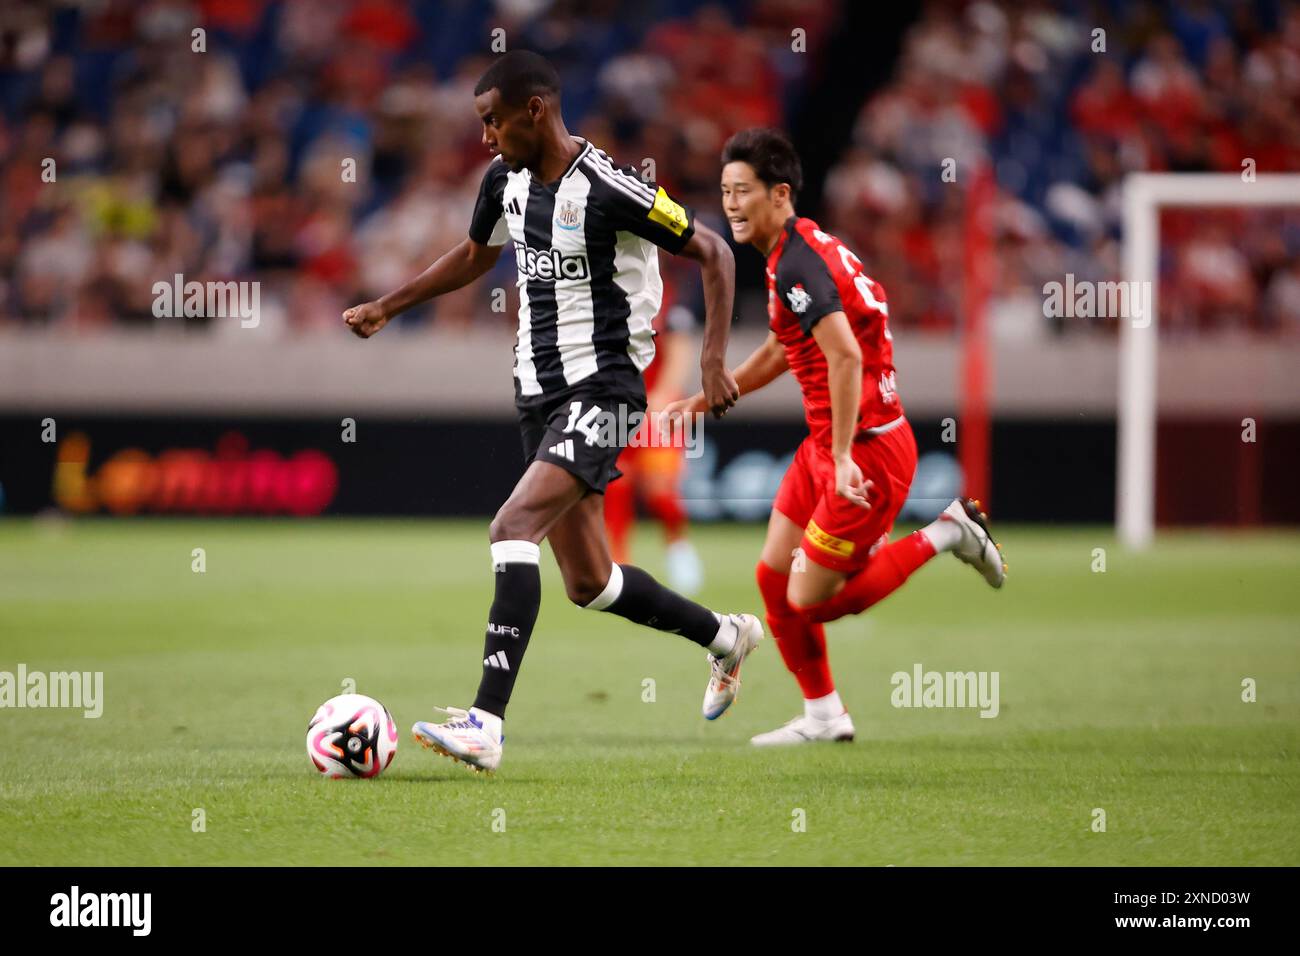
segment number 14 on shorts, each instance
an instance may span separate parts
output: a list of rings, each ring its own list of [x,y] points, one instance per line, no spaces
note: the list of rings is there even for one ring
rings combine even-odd
[[[576,431],[585,436],[585,442],[587,446],[593,446],[603,443],[604,436],[603,431],[606,424],[604,413],[600,407],[595,405],[590,405],[584,414],[582,410],[582,402],[573,400],[570,404],[570,412],[569,417],[563,429],[566,434]]]

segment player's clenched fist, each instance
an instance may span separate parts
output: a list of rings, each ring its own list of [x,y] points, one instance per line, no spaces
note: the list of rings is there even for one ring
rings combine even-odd
[[[739,388],[731,372],[724,367],[704,369],[702,377],[703,393],[706,405],[716,418],[721,418],[739,400]]]
[[[368,338],[386,325],[389,317],[377,302],[368,302],[351,308],[343,312],[343,320],[355,334],[362,338]]]

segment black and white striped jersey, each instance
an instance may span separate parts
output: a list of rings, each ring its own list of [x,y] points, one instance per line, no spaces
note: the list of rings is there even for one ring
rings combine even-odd
[[[527,169],[515,173],[497,157],[484,174],[469,231],[470,239],[485,245],[514,244],[518,274],[519,306],[515,372],[517,401],[522,404],[542,403],[565,388],[596,375],[622,378],[638,376],[655,356],[652,322],[660,308],[663,289],[656,246],[678,254],[694,233],[694,214],[671,198],[661,187],[643,180],[629,167],[619,167],[603,151],[580,139],[582,150],[564,175],[552,184],[538,183]]]

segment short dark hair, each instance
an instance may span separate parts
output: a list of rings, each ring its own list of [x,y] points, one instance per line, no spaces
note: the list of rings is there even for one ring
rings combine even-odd
[[[781,131],[770,128],[749,128],[736,133],[724,145],[721,160],[724,165],[733,162],[745,162],[753,168],[756,175],[769,189],[780,183],[789,184],[792,204],[803,186],[801,162],[793,145]]]
[[[496,60],[481,77],[474,90],[474,95],[478,96],[494,88],[498,90],[503,101],[512,106],[523,106],[532,96],[550,93],[558,94],[560,90],[560,79],[558,73],[546,59],[538,54],[524,50],[514,50],[506,53]]]

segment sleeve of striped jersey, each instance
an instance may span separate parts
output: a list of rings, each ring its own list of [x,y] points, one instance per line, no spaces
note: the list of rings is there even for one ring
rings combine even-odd
[[[843,311],[842,301],[834,278],[826,262],[806,243],[796,237],[782,254],[777,271],[777,293],[783,305],[797,317],[805,333],[810,334],[820,318],[837,311]]]
[[[509,237],[508,227],[504,217],[503,198],[508,171],[504,163],[497,157],[489,165],[484,175],[475,205],[468,232],[470,239],[482,245],[495,246],[505,245]]]
[[[629,167],[615,167],[604,154],[597,151],[588,162],[588,166],[609,188],[608,193],[612,209],[611,216],[616,229],[632,232],[675,255],[681,252],[694,234],[694,214],[692,210],[674,200],[664,189],[653,182],[647,183]]]

